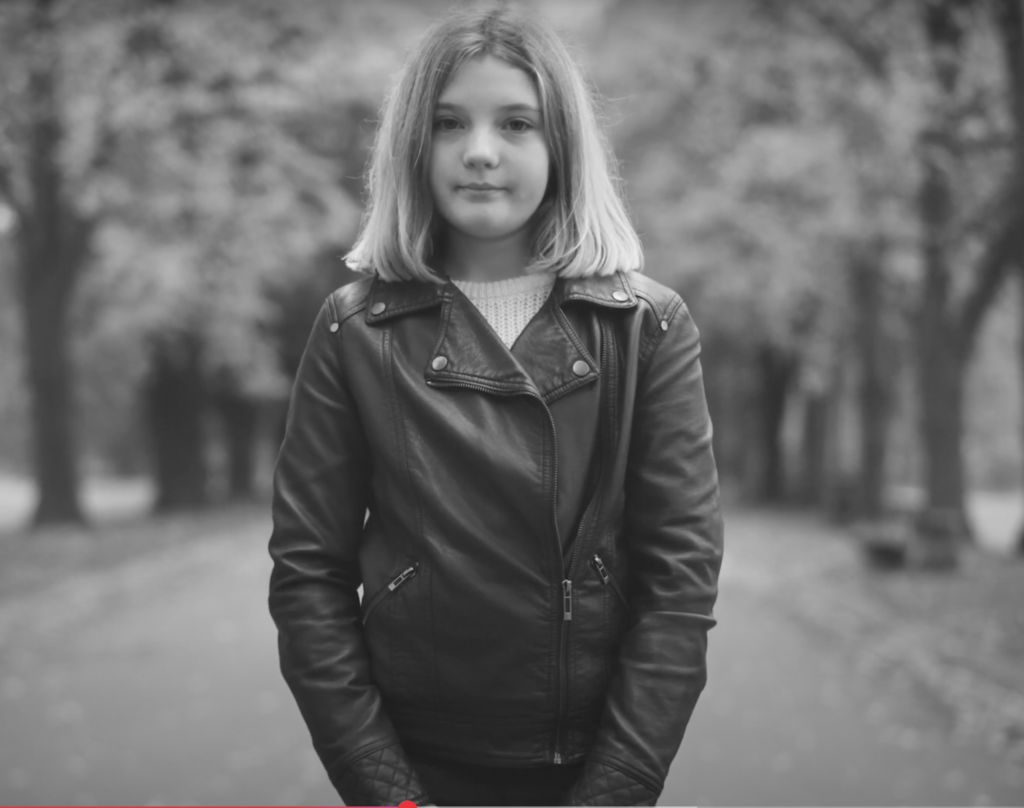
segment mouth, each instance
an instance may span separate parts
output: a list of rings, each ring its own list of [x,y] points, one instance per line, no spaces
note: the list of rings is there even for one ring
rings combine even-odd
[[[480,191],[499,191],[504,189],[500,187],[485,183],[468,183],[457,186],[459,190]]]

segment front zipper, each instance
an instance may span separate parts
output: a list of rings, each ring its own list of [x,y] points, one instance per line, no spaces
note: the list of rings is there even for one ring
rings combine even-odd
[[[604,457],[600,456],[599,461],[600,465],[593,493],[589,500],[586,508],[578,526],[576,535],[573,542],[568,577],[570,581],[574,576],[583,530],[592,508],[597,503],[597,496],[600,491],[604,473]],[[606,345],[608,339],[603,321],[599,321],[601,333],[601,341],[599,363],[599,367],[606,368]],[[599,429],[605,427],[601,422],[601,408],[599,402]],[[603,388],[600,393],[602,400],[606,394]],[[606,377],[601,383],[607,385],[608,381]],[[603,448],[599,442],[599,451]]]
[[[629,609],[627,601],[618,584],[607,569],[603,561],[598,554],[594,554],[591,563],[606,587],[610,588],[618,598],[623,606],[628,611]]]
[[[418,562],[402,571],[401,573],[375,594],[367,606],[361,622],[365,625],[373,611],[382,603],[384,599],[394,592],[408,580],[416,575],[418,571]]]
[[[556,727],[555,746],[553,754],[553,763],[560,766],[564,761],[562,754],[562,740],[564,719],[563,710],[567,702],[568,678],[565,670],[568,652],[568,627],[566,623],[572,620],[572,581],[565,578],[562,582],[562,622],[560,628],[559,664],[558,671],[559,681],[557,721]]]
[[[563,597],[563,620],[560,628],[559,677],[559,696],[556,731],[555,747],[553,762],[560,765],[564,762],[562,754],[562,739],[566,714],[568,682],[568,627],[566,623],[572,620],[572,582],[575,572],[585,526],[593,508],[597,502],[603,480],[605,463],[603,455],[599,459],[600,466],[594,489],[577,529],[572,545],[572,549],[567,577],[562,581]],[[603,321],[601,324],[601,332],[600,367],[606,367],[606,347],[608,339]],[[555,477],[557,485],[557,436],[555,436]],[[557,502],[556,500],[555,521],[557,536]],[[553,416],[551,422],[553,434],[555,429]],[[561,543],[559,538],[559,556],[561,559]],[[606,394],[602,388],[600,395],[602,399]],[[602,426],[599,408],[599,430]],[[601,383],[608,384],[607,378]],[[599,443],[599,451],[603,448]]]
[[[568,622],[572,621],[573,580],[578,558],[581,538],[590,513],[596,503],[604,471],[604,461],[602,456],[600,470],[594,492],[590,499],[578,526],[572,545],[569,569],[561,583],[562,617],[559,634],[558,689],[557,720],[553,756],[553,763],[557,765],[564,763],[563,748],[564,727],[566,716],[568,681]],[[549,407],[538,393],[528,390],[504,391],[477,384],[432,379],[427,381],[428,386],[463,388],[496,395],[507,396],[522,394],[536,399],[544,409],[550,424],[554,449],[553,456],[553,475],[552,518],[556,542],[556,556],[561,562],[563,550],[558,522],[558,444],[556,424]],[[605,366],[607,336],[603,322],[601,328],[602,333],[600,367]]]
[[[568,627],[566,623],[572,620],[572,585],[571,581],[576,555],[575,545],[568,577],[562,580],[562,621],[560,626],[558,674],[558,689],[557,720],[553,756],[553,763],[560,766],[564,761],[562,750],[565,719],[563,715],[567,701],[568,678],[566,673],[568,644]],[[469,383],[428,379],[427,384],[434,387],[463,388],[500,396],[526,395],[537,400],[544,409],[550,424],[554,449],[553,454],[553,473],[552,518],[556,543],[556,557],[559,561],[559,573],[562,572],[563,551],[558,521],[558,448],[556,424],[550,409],[539,393],[527,389],[511,391],[497,390],[487,386]],[[579,540],[579,530],[574,543]]]

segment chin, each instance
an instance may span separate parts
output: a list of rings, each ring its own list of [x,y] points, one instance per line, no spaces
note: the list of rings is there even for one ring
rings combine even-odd
[[[473,238],[490,240],[503,238],[512,235],[522,229],[522,225],[513,225],[494,223],[467,222],[457,227],[464,233]]]

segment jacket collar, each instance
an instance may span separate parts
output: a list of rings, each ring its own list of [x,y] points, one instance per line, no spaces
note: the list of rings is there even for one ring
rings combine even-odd
[[[539,313],[531,321],[509,351],[473,303],[453,283],[405,282],[375,282],[367,299],[366,322],[375,324],[434,307],[441,307],[439,327],[429,361],[424,371],[427,383],[437,387],[470,387],[501,395],[524,393],[537,395],[548,403],[577,388],[595,381],[600,375],[599,365],[571,326],[562,307],[577,302],[613,309],[628,309],[636,305],[636,297],[624,272],[613,276],[594,278],[557,279],[553,291]]]
[[[377,277],[367,298],[366,319],[367,323],[376,323],[441,304],[447,296],[454,296],[458,291],[457,287],[449,281],[444,284],[417,281],[383,282]],[[560,306],[570,301],[582,301],[613,309],[626,309],[636,306],[636,297],[626,273],[618,272],[613,276],[557,279],[551,296]]]
[[[616,309],[624,309],[633,308],[638,302],[628,278],[628,274],[620,271],[611,276],[581,278],[561,279],[555,284],[554,295],[560,304],[571,301],[586,301],[599,306]]]

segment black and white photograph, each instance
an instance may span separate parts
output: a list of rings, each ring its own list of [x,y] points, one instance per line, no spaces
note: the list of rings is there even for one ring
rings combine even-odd
[[[1024,806],[1024,0],[0,0],[0,806]]]

